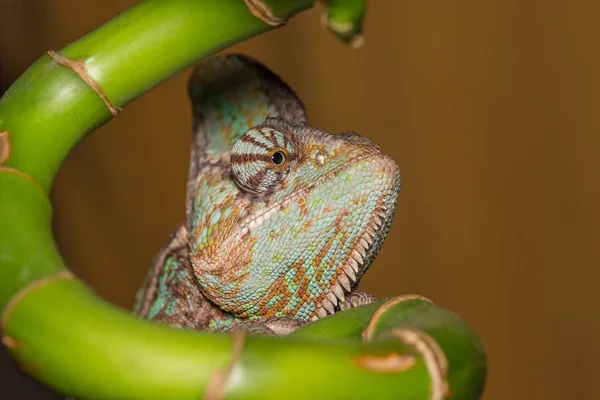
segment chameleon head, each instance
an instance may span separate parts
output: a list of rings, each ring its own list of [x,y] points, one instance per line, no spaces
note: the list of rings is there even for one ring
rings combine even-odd
[[[191,259],[195,274],[206,295],[223,309],[242,317],[252,316],[267,317],[287,316],[306,320],[319,318],[336,311],[347,294],[354,291],[379,250],[392,221],[400,185],[399,169],[395,161],[370,140],[353,133],[334,135],[310,127],[293,125],[270,117],[264,123],[249,130],[235,142],[227,160],[214,160],[214,164],[230,162],[226,173],[215,168],[213,180],[209,171],[202,183],[198,185],[195,208],[202,211],[191,234]]]

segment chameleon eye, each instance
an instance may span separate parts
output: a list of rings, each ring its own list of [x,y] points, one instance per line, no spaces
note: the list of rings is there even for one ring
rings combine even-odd
[[[278,166],[282,165],[285,161],[286,159],[285,154],[281,151],[276,151],[271,157],[271,159],[272,163]]]
[[[230,162],[233,179],[242,191],[250,194],[261,195],[269,195],[280,185],[287,174],[291,164],[295,159],[295,152],[294,145],[285,133],[270,127],[261,126],[249,130],[236,141],[231,149]]]

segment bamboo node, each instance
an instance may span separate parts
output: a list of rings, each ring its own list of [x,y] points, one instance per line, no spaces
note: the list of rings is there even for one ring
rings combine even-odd
[[[10,141],[9,131],[1,131],[0,134],[0,164],[7,162],[10,157],[12,149]]]
[[[321,25],[325,28],[330,30],[336,33],[336,34],[345,35],[349,34],[354,28],[354,24],[350,22],[337,22],[329,18],[329,16],[325,10],[321,15]]]
[[[89,74],[85,62],[78,60],[72,60],[53,50],[48,50],[47,54],[56,64],[70,69],[78,75],[99,97],[104,103],[108,109],[112,117],[115,117],[122,109],[113,105],[112,105],[108,98],[98,84]]]
[[[450,397],[450,390],[447,378],[448,372],[448,365],[446,357],[443,351],[437,342],[431,336],[424,332],[416,329],[411,329],[397,328],[385,333],[384,337],[394,337],[412,348],[423,358],[431,381],[431,386],[429,400],[443,400]]]
[[[62,271],[54,275],[47,276],[31,283],[24,287],[11,298],[5,307],[0,317],[0,327],[3,332],[7,332],[7,322],[11,313],[22,299],[34,291],[58,280],[70,280],[75,278],[70,271]]]
[[[326,8],[326,1],[320,0],[315,4],[322,9],[320,19],[321,26],[339,36],[346,36],[354,30],[355,24],[351,22],[339,22],[332,20],[329,16],[328,10]],[[357,49],[361,47],[365,44],[365,39],[363,35],[359,33],[357,33],[350,38],[348,43],[352,49]]]
[[[44,189],[39,183],[37,180],[36,180],[30,175],[20,170],[11,167],[1,166],[0,167],[0,173],[10,173],[21,176],[22,177],[34,184],[39,190],[41,190],[44,195],[44,196],[48,197],[48,194]]]
[[[391,299],[386,302],[379,307],[373,314],[367,326],[362,335],[363,341],[369,341],[373,339],[377,325],[384,314],[396,305],[406,301],[417,300],[422,300],[434,304],[431,300],[422,296],[414,294],[406,294]]]
[[[264,22],[272,26],[279,26],[283,25],[287,23],[287,19],[276,16],[270,6],[261,0],[244,0],[245,4],[253,16],[254,16],[260,19]]]
[[[4,346],[10,349],[17,349],[21,347],[21,344],[17,340],[12,337],[7,335],[3,335],[2,338],[2,342]]]
[[[232,354],[231,359],[225,368],[215,371],[211,377],[207,385],[203,400],[222,400],[224,397],[227,381],[231,376],[236,365],[240,360],[243,350],[245,342],[245,334],[241,332],[232,333]]]
[[[376,372],[387,373],[395,373],[404,372],[413,367],[416,363],[416,357],[413,355],[407,354],[390,353],[390,354],[381,356],[371,355],[362,356],[355,358],[355,364],[365,369]]]

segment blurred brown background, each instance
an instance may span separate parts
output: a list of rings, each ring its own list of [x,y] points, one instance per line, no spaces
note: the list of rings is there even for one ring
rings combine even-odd
[[[304,12],[285,27],[232,48],[258,58],[287,80],[306,102],[312,124],[334,132],[351,129],[376,140],[395,157],[404,175],[397,216],[382,253],[363,282],[362,288],[382,297],[417,292],[463,316],[482,337],[489,354],[489,377],[485,400],[526,399],[600,399],[600,333],[598,273],[600,258],[600,174],[596,158],[600,149],[599,93],[600,3],[582,0],[559,1],[487,0],[389,1],[371,1],[366,24],[366,46],[356,51],[344,46],[320,27],[317,11]],[[130,105],[121,115],[87,139],[72,152],[56,180],[53,193],[56,235],[69,265],[107,299],[127,308],[154,255],[184,214],[184,194],[189,146],[190,112],[185,92],[188,70]],[[45,50],[64,46],[133,4],[134,0],[88,1],[65,0],[41,1],[0,0],[0,81],[3,89]]]

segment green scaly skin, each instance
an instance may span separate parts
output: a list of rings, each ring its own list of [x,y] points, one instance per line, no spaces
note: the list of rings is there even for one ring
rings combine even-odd
[[[273,335],[287,334],[304,324],[340,310],[374,301],[373,296],[357,291],[358,283],[373,261],[383,242],[394,215],[400,184],[399,170],[395,162],[370,140],[351,132],[334,135],[309,126],[303,104],[285,83],[259,63],[244,56],[230,55],[206,59],[195,70],[188,86],[194,112],[193,137],[186,207],[187,221],[179,227],[159,254],[136,300],[135,312],[142,317],[178,327],[205,330],[235,331],[240,330]]]

